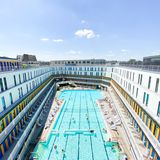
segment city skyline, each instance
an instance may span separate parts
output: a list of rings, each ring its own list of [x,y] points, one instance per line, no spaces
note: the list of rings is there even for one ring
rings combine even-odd
[[[159,38],[160,34],[159,30],[160,26],[160,19],[158,19],[160,2],[158,0],[150,1],[140,1],[136,0],[133,2],[124,0],[111,2],[107,0],[96,1],[90,0],[86,2],[85,0],[79,1],[62,1],[55,0],[54,2],[50,0],[45,1],[39,0],[34,1],[28,0],[21,1],[19,0],[13,1],[7,0],[9,1],[1,1],[0,10],[0,18],[1,22],[0,29],[0,56],[16,57],[16,55],[28,53],[36,55],[38,60],[46,60],[79,59],[85,59],[100,58],[108,60],[127,60],[133,58],[142,60],[144,56],[160,54],[160,50],[159,46],[160,42]]]

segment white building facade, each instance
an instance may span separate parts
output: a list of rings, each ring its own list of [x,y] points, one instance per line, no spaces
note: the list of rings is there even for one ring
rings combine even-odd
[[[47,94],[47,87],[50,88],[55,83],[57,79],[60,81],[67,80],[71,80],[78,84],[91,85],[101,86],[101,88],[106,88],[110,85],[117,93],[117,94],[122,96],[121,100],[126,102],[130,108],[132,110],[128,111],[133,121],[134,126],[141,134],[141,139],[144,140],[145,138],[145,146],[150,149],[151,154],[154,160],[160,159],[160,150],[158,150],[160,145],[160,78],[160,74],[158,73],[140,70],[136,69],[126,68],[118,66],[111,66],[106,64],[102,64],[106,61],[98,61],[93,64],[87,60],[83,63],[74,62],[68,63],[58,62],[58,66],[55,62],[52,66],[46,67],[26,69],[12,72],[4,72],[0,73],[0,150],[0,157],[3,157],[14,141],[13,137],[17,136],[19,132],[19,128],[22,127],[30,112],[32,112],[32,101],[45,92],[45,90]],[[13,123],[17,118],[28,106],[31,107],[27,110],[26,115],[20,118],[17,124]],[[136,119],[130,111],[134,112],[140,119]]]

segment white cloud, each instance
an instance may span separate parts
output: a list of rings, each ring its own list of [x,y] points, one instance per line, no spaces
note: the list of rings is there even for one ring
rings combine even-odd
[[[111,58],[115,56],[115,55],[112,50],[109,50],[107,54],[106,53],[106,58]]]
[[[82,53],[79,51],[71,50],[68,52],[67,53],[72,55],[76,55]]]
[[[65,53],[65,58],[68,59],[77,59],[81,58],[80,53],[81,55],[81,51],[75,50],[69,50],[69,51]]]
[[[129,51],[125,49],[121,49],[121,52],[127,52]]]
[[[41,38],[40,40],[44,42],[49,41],[49,39],[47,38]]]
[[[85,20],[81,20],[81,23],[84,24],[87,22]]]
[[[152,54],[156,55],[160,54],[160,50],[156,50],[152,51]]]
[[[60,43],[64,41],[63,39],[53,39],[53,42],[58,43]]]
[[[82,30],[77,30],[75,33],[75,35],[81,38],[84,37],[88,39],[94,38],[95,37],[99,37],[98,33],[97,35],[96,35],[93,30],[89,29],[80,29]]]

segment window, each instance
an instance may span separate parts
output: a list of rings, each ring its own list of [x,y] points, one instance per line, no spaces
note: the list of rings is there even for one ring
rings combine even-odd
[[[150,89],[151,81],[151,76],[149,76],[148,87],[148,89]]]
[[[4,80],[5,90],[7,90],[8,89],[7,84],[6,78],[4,76]]]
[[[6,105],[4,96],[1,98],[2,102],[2,106],[4,110],[6,109]]]
[[[135,73],[133,73],[132,81],[134,81],[134,77]]]
[[[138,89],[137,87],[136,94],[136,99],[138,96]]]
[[[18,88],[19,98],[21,98],[21,95],[20,88]]]
[[[14,77],[14,81],[15,87],[17,85],[16,80],[15,74],[13,77]]]
[[[23,96],[23,90],[21,86],[21,96]]]
[[[146,92],[144,92],[143,101],[143,105],[145,102]]]
[[[148,106],[149,96],[149,94],[147,94],[146,99],[146,106]]]
[[[28,71],[28,81],[30,78],[29,72]]]
[[[13,100],[12,93],[10,93],[9,96],[10,96],[10,100],[11,104],[13,104]]]
[[[160,100],[158,104],[157,116],[160,117]]]
[[[134,95],[134,91],[135,87],[133,85],[132,94],[133,95]]]
[[[26,82],[27,81],[26,77],[26,73],[23,73],[23,82]]]
[[[141,73],[140,82],[140,86],[142,84],[142,80],[143,76]]]
[[[2,80],[2,78],[0,78],[0,87],[2,93],[4,90]]]
[[[138,74],[138,85],[140,81],[140,74]]]
[[[31,81],[29,84],[30,86],[30,91],[32,89],[31,85]]]
[[[155,92],[158,92],[159,82],[159,78],[157,78],[156,83]]]
[[[145,93],[147,92],[144,92],[143,101],[143,105],[144,103],[147,107],[148,106],[149,96],[150,95]]]
[[[27,94],[29,90],[28,88],[28,84],[26,84]]]
[[[19,73],[19,84],[21,84],[21,77]]]

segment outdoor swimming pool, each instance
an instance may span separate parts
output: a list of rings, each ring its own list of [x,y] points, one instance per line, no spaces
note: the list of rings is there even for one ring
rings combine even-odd
[[[32,158],[36,158],[44,160],[50,159],[49,160],[119,160],[119,153],[117,149],[113,149],[111,144],[107,144],[108,138],[108,134],[103,131],[103,128],[105,128],[104,122],[99,109],[96,104],[96,100],[104,98],[100,90],[63,90],[59,96],[59,99],[64,99],[65,102],[61,109],[60,113],[53,127],[51,132],[47,138],[45,142],[39,142],[35,148],[32,154]]]

